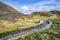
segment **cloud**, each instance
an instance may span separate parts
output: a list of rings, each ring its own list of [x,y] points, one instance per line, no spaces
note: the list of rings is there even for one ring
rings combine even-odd
[[[22,6],[21,9],[25,10],[29,10],[28,6]]]
[[[20,7],[21,11],[21,12],[26,13],[30,13],[36,11],[44,11],[49,10],[47,11],[57,9],[59,6],[60,8],[60,3],[59,5],[60,2],[58,2],[55,0],[46,0],[48,1],[43,1],[36,3],[24,6],[23,5],[21,9]]]

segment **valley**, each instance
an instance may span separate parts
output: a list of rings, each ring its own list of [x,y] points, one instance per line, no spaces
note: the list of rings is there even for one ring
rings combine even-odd
[[[4,3],[0,2],[0,40],[59,40],[60,39],[60,34],[59,33],[60,33],[60,11],[59,10],[52,10],[52,11],[35,11],[35,12],[33,12],[31,14],[24,14],[16,10],[17,10]],[[49,25],[51,21],[51,25]],[[43,22],[41,23],[41,21]],[[48,24],[47,22],[49,22]],[[48,26],[46,27],[46,26]],[[46,24],[47,23],[47,24]]]

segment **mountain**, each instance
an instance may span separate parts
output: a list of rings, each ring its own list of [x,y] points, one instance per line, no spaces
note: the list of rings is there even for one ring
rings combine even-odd
[[[39,17],[43,16],[47,16],[46,17],[52,16],[51,12],[47,11],[37,11],[39,12],[34,12],[29,15],[32,16],[41,16]]]
[[[31,13],[30,16],[35,17],[35,16],[38,17],[60,17],[60,11],[58,10],[54,10],[50,11],[36,11]]]
[[[3,19],[14,18],[21,16],[25,15],[19,12],[15,9],[9,6],[4,3],[0,2],[0,19]]]
[[[60,11],[58,10],[54,10],[50,12],[54,14],[60,15]]]
[[[12,18],[13,19],[18,17],[23,18],[30,18],[30,20],[33,16],[33,18],[37,16],[40,17],[50,17],[54,15],[55,14],[56,14],[60,15],[60,11],[56,10],[50,11],[37,11],[33,12],[30,14],[24,14],[11,7],[4,3],[0,2],[0,20],[3,19],[7,19]]]

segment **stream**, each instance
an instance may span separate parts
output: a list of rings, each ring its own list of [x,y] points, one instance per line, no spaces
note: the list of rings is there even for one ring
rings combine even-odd
[[[50,21],[44,21],[44,23],[40,25],[37,25],[37,27],[28,29],[21,31],[17,31],[9,33],[6,35],[4,33],[3,38],[1,35],[0,40],[7,40],[12,38],[18,36],[28,33],[30,33],[34,31],[36,31],[40,29],[43,30],[44,30],[50,27],[51,23]],[[45,27],[43,28],[41,29],[41,27]]]

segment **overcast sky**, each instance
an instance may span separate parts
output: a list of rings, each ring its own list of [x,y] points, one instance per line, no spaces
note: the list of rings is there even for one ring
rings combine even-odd
[[[0,0],[0,1],[5,3],[5,4],[9,5],[19,11],[25,14],[30,13],[36,11],[45,11],[49,10],[47,11],[54,10],[60,10],[60,0]]]

